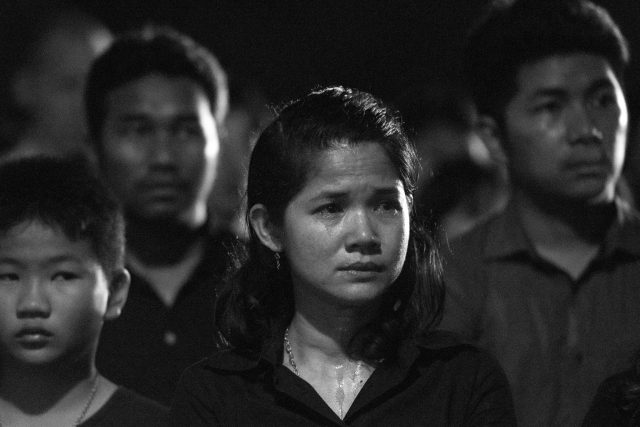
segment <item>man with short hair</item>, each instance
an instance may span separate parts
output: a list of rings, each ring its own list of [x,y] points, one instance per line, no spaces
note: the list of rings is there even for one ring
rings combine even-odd
[[[581,422],[600,382],[610,375],[625,368],[640,345],[640,222],[636,214],[616,193],[626,147],[627,109],[622,88],[623,72],[629,59],[626,41],[606,11],[585,0],[517,0],[496,5],[470,36],[465,54],[467,78],[480,114],[481,133],[489,146],[501,147],[512,184],[512,194],[505,210],[451,244],[445,265],[448,295],[442,328],[457,331],[497,355],[510,380],[520,426],[576,426]]]
[[[87,118],[101,173],[123,205],[127,224],[127,266],[133,275],[129,300],[121,318],[103,330],[98,353],[98,364],[103,371],[124,385],[164,403],[169,403],[182,370],[214,350],[214,306],[216,289],[226,264],[226,253],[233,238],[226,232],[215,233],[208,228],[206,204],[216,173],[219,144],[217,129],[225,114],[227,103],[227,90],[225,74],[215,58],[203,47],[184,35],[166,28],[149,28],[119,38],[93,65],[89,74],[86,96]]]

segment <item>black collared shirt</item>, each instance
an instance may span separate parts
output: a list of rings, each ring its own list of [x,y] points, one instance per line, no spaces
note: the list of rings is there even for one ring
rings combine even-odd
[[[630,366],[634,354],[640,347],[640,220],[635,212],[618,200],[617,218],[607,232],[599,253],[580,278],[576,280],[538,255],[522,226],[516,206],[512,202],[504,212],[451,243],[449,252],[445,252],[445,278],[447,285],[447,299],[444,318],[441,327],[458,333],[495,355],[509,378],[519,423],[523,426],[579,426],[599,385],[605,378]]]
[[[419,341],[405,342],[399,350],[399,357],[393,362],[378,367],[361,390],[343,420],[336,415],[310,385],[282,365],[283,346],[279,334],[268,353],[258,359],[252,359],[230,351],[219,352],[186,370],[178,386],[171,414],[175,426],[418,426],[514,426],[515,418],[509,388],[502,370],[490,356],[470,346],[461,344],[449,335],[435,333]]]
[[[114,321],[106,322],[102,331],[97,354],[97,366],[100,372],[113,381],[166,405],[170,404],[176,384],[183,370],[214,351],[214,309],[216,290],[228,261],[228,250],[233,239],[231,235],[225,233],[208,236],[202,260],[186,283],[180,290],[172,307],[167,307],[147,282],[133,271],[129,295],[121,316]]]

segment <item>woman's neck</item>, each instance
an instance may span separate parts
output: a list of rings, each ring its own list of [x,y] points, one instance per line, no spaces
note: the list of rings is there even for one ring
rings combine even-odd
[[[342,420],[354,401],[357,395],[376,368],[361,360],[351,360],[347,349],[356,332],[371,319],[363,310],[346,309],[346,310],[329,310],[320,319],[306,316],[303,311],[296,311],[291,323],[284,336],[284,345],[283,364],[292,371],[311,385],[325,402]]]
[[[310,305],[298,300],[296,304],[296,310],[289,327],[289,335],[296,344],[296,349],[300,356],[303,363],[307,358],[330,363],[339,363],[347,358],[349,345],[358,331],[371,321],[377,310],[372,306],[358,307],[351,306],[339,307],[334,304],[325,305],[317,301]]]

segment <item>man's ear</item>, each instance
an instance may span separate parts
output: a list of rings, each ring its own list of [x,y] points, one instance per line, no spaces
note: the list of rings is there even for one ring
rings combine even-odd
[[[492,159],[497,163],[501,165],[505,165],[509,162],[504,149],[504,138],[500,130],[496,121],[492,117],[484,115],[479,115],[476,126],[476,131],[486,146]]]
[[[281,252],[283,249],[281,234],[281,230],[270,220],[267,208],[262,204],[254,204],[249,211],[249,218],[251,226],[262,243],[264,245],[275,252]]]
[[[108,320],[116,319],[121,313],[127,299],[131,279],[130,274],[125,268],[121,268],[113,274],[109,287],[109,295],[106,314],[105,312],[105,319]]]

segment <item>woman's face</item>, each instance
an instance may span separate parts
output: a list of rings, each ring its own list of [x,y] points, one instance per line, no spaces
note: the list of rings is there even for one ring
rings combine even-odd
[[[382,146],[374,142],[366,142],[353,146],[344,144],[322,152],[317,160],[304,187],[290,202],[285,210],[281,231],[282,248],[291,268],[294,296],[297,308],[302,302],[313,304],[325,302],[346,306],[361,306],[374,301],[398,278],[405,260],[409,237],[409,202],[398,174]]]

